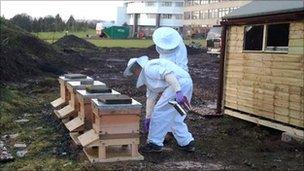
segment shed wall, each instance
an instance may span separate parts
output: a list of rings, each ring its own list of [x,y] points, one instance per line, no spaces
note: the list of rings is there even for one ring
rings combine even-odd
[[[288,53],[250,52],[243,52],[244,28],[246,26],[232,26],[228,27],[226,45],[224,73],[224,106],[233,109],[270,119],[296,126],[304,128],[304,51],[303,47],[304,37],[304,21],[290,22],[289,41],[289,48]]]

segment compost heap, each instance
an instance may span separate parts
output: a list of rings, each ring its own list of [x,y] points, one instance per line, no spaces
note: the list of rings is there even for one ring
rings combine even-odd
[[[66,36],[65,36],[56,41],[53,45],[54,45],[60,48],[65,49],[88,49],[97,50],[98,48],[93,44],[89,42],[74,35],[68,35]]]
[[[16,81],[19,79],[24,79],[28,78],[32,76],[40,75],[48,72],[53,73],[58,75],[63,73],[63,71],[59,69],[62,65],[66,65],[60,58],[61,54],[59,51],[55,50],[52,46],[45,42],[35,37],[29,33],[6,20],[2,18],[0,20],[1,36],[0,57],[0,68],[1,72],[0,75],[1,81]]]

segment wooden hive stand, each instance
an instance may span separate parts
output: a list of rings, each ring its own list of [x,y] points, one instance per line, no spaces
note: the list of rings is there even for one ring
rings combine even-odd
[[[138,102],[130,98],[131,102],[130,104],[115,104],[115,98],[112,100],[102,102],[97,99],[92,99],[92,106],[93,112],[92,125],[93,129],[90,130],[79,136],[78,139],[80,143],[83,147],[84,152],[88,158],[92,162],[109,162],[129,160],[144,160],[143,156],[138,152],[139,138],[139,122],[141,111],[142,105]],[[115,95],[116,97],[122,95]],[[109,99],[110,97],[104,97]]]
[[[79,103],[79,107],[78,116],[73,119],[65,124],[67,128],[70,132],[70,135],[73,141],[78,145],[80,145],[80,143],[77,138],[84,131],[92,129],[92,116],[93,118],[91,99],[101,97],[105,95],[116,94],[120,94],[119,92],[110,89],[111,92],[106,92],[102,93],[100,92],[96,92],[90,93],[89,91],[85,90],[78,90],[76,91],[77,97]]]
[[[51,104],[54,108],[56,110],[68,104],[68,102],[70,99],[68,91],[66,82],[69,81],[84,81],[88,80],[89,81],[93,81],[93,79],[92,78],[82,74],[66,74],[62,76],[59,76],[58,81],[59,81],[60,89],[60,97],[55,100],[51,102]]]

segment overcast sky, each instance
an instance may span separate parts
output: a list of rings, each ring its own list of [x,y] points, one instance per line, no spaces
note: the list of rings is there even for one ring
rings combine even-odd
[[[3,16],[7,19],[12,18],[15,14],[26,13],[33,17],[43,17],[47,15],[52,15],[54,16],[59,13],[64,20],[68,19],[70,15],[73,15],[75,19],[84,19],[89,20],[93,19],[104,20],[116,20],[116,10],[118,6],[122,6],[123,1],[114,1],[116,0],[108,1],[57,1],[13,1],[1,0],[1,16]]]

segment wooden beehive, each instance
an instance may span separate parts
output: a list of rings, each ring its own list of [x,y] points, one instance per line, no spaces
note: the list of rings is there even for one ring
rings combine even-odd
[[[92,116],[93,118],[91,99],[101,97],[107,95],[113,94],[113,95],[117,94],[121,94],[113,89],[112,92],[108,93],[90,93],[86,90],[77,90],[76,92],[79,105],[78,116],[73,119],[67,123],[66,124],[67,129],[71,132],[70,135],[73,141],[77,144],[79,144],[79,142],[77,138],[79,135],[83,133],[83,131],[92,129]]]
[[[113,100],[109,104],[104,103],[97,99],[92,99],[92,106],[93,112],[92,125],[93,129],[90,130],[79,136],[78,139],[83,147],[85,153],[91,162],[107,162],[129,160],[141,160],[144,158],[138,153],[139,137],[139,123],[142,105],[138,102],[132,99],[130,104],[114,104]],[[111,97],[107,97],[104,99],[109,99],[110,102]]]
[[[67,105],[67,104],[70,99],[70,97],[68,91],[66,82],[69,81],[83,81],[92,82],[93,80],[92,78],[81,74],[66,74],[63,76],[59,76],[58,80],[60,85],[60,97],[55,100],[51,102],[51,105],[56,109],[58,109],[62,107],[63,106]]]
[[[105,84],[99,81],[84,81],[86,82],[80,81],[67,81],[66,85],[68,92],[67,94],[70,96],[69,104],[61,109],[59,110],[55,110],[55,114],[56,114],[58,118],[63,119],[61,120],[65,123],[72,119],[76,116],[79,109],[79,103],[76,94],[76,90],[86,89],[84,88],[89,85],[105,85]]]

